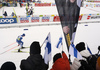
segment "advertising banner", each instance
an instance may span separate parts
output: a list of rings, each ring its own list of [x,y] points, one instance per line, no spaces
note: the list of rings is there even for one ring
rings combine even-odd
[[[31,22],[39,22],[39,17],[31,17]]]
[[[29,23],[29,18],[27,17],[24,17],[20,18],[20,23]]]
[[[35,3],[35,6],[51,6],[51,3]]]
[[[85,7],[100,7],[100,3],[90,2],[84,2],[83,5]]]
[[[0,24],[6,24],[17,23],[17,22],[16,18],[0,18]]]
[[[59,16],[54,16],[53,22],[59,22],[60,20]]]
[[[50,17],[45,16],[43,17],[42,18],[42,22],[49,22],[50,18]]]
[[[99,18],[100,20],[100,15],[98,14],[83,14],[85,15],[80,15],[79,17],[79,21],[90,21],[88,20],[97,21]]]

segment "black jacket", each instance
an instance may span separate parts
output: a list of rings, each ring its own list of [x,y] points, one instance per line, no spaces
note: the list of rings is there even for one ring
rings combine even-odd
[[[26,60],[22,60],[21,63],[20,67],[21,69],[22,70],[47,70],[48,68],[46,64],[45,65],[43,58],[42,60],[42,56],[39,54],[34,54],[36,55],[30,55]]]
[[[6,16],[7,16],[7,12],[5,11],[3,15]]]

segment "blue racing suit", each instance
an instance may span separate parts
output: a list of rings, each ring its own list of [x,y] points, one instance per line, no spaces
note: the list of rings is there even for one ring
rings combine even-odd
[[[23,38],[23,36],[21,35],[17,37],[16,41],[21,47],[19,48],[23,47],[23,42],[21,41]]]

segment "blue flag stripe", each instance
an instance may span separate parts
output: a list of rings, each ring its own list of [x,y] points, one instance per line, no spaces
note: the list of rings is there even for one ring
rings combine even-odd
[[[51,51],[51,45],[48,41],[46,45],[46,46],[48,49],[48,55]]]
[[[77,50],[73,44],[71,44],[74,49],[74,55],[77,59]]]
[[[56,48],[59,48],[60,42],[62,46],[62,36],[61,38],[60,36],[59,41]]]

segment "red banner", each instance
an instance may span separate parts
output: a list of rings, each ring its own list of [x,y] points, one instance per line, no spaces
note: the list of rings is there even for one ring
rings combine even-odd
[[[35,3],[35,6],[51,6],[51,3]]]
[[[56,22],[60,21],[60,20],[59,16],[54,16],[54,17],[53,21]]]

